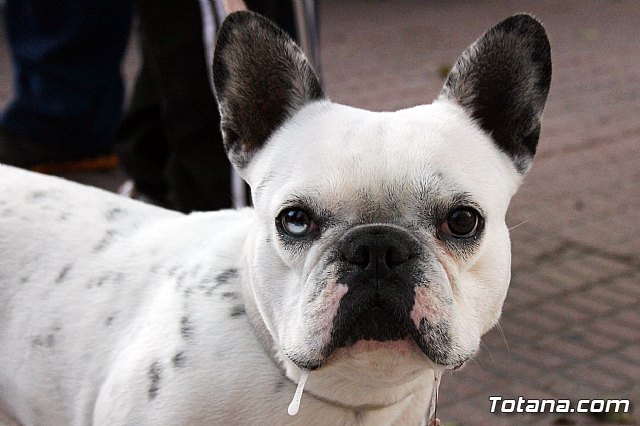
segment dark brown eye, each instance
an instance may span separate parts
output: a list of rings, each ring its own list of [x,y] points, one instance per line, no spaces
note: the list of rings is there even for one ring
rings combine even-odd
[[[282,228],[287,235],[294,237],[301,237],[309,234],[315,230],[317,226],[307,213],[302,210],[296,209],[290,209],[283,212],[280,217],[280,221],[282,225]]]
[[[457,238],[467,238],[475,235],[478,228],[479,220],[479,214],[474,209],[467,207],[463,207],[452,210],[449,214],[446,221],[442,224],[440,230],[448,234]]]

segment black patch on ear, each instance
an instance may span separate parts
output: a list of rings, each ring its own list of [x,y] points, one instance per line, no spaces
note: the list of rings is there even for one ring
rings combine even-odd
[[[552,71],[550,46],[543,26],[534,18],[528,15],[515,15],[494,26],[464,52],[455,64],[446,81],[441,93],[441,97],[452,99],[464,107],[483,129],[491,135],[499,148],[510,156],[519,172],[526,172],[535,153],[540,131],[540,121],[549,89]]]
[[[289,117],[307,103],[324,98],[324,94],[316,74],[300,49],[287,34],[267,19],[253,12],[243,11],[230,14],[223,23],[218,34],[213,62],[213,75],[216,95],[220,111],[224,146],[231,161],[239,168],[245,167],[254,152],[261,148],[274,131]]]

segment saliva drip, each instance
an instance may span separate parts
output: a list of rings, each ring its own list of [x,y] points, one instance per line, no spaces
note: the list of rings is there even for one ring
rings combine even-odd
[[[298,413],[302,394],[309,374],[309,370],[302,368],[301,371],[298,385],[292,401],[288,407],[288,415],[294,416]]]
[[[432,388],[431,401],[429,408],[429,413],[428,420],[432,426],[437,426],[437,410],[438,396],[438,392],[441,382],[442,374],[444,370],[442,369],[434,369],[434,383]]]

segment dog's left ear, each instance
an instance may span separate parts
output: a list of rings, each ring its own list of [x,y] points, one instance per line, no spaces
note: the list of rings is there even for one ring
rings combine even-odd
[[[509,155],[520,173],[526,173],[535,154],[540,132],[540,122],[550,85],[552,68],[549,42],[543,27],[537,20],[528,15],[515,15],[501,22],[488,31],[465,51],[457,61],[447,78],[440,97],[452,100],[462,106],[493,139],[499,148]]]
[[[230,14],[223,23],[218,34],[213,61],[213,73],[215,92],[220,111],[224,146],[231,161],[241,173],[253,156],[284,121],[307,103],[324,98],[323,91],[314,71],[301,50],[287,34],[261,15],[251,12],[244,11]]]

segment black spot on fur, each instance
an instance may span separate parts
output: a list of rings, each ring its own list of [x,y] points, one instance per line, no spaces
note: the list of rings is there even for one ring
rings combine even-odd
[[[106,220],[110,222],[115,220],[119,218],[125,214],[124,210],[118,207],[114,207],[106,211],[105,216]]]
[[[201,291],[207,296],[212,296],[215,290],[218,286],[227,284],[238,276],[238,270],[235,268],[229,268],[220,273],[213,278],[209,276],[205,276],[201,279],[197,288]]]
[[[71,264],[64,266],[63,268],[58,275],[55,280],[55,283],[58,284],[62,283],[66,278],[69,272],[72,268]]]
[[[180,323],[180,332],[182,337],[186,340],[187,340],[192,336],[193,332],[193,330],[192,325],[188,317],[186,315],[181,318]]]
[[[115,284],[113,285],[119,284],[123,281],[125,277],[124,273],[120,272],[111,271],[101,275],[95,279],[90,280],[85,287],[88,289],[99,287],[98,288],[108,284]]]
[[[176,289],[180,289],[182,286],[186,278],[188,272],[184,271],[180,273],[176,279]]]
[[[159,391],[162,371],[162,367],[159,362],[160,361],[155,361],[150,367],[147,374],[150,382],[148,390],[148,396],[150,400],[153,400],[157,395]]]
[[[45,199],[47,196],[47,192],[45,191],[34,191],[28,194],[28,200],[33,201],[37,201]]]
[[[3,218],[7,218],[14,215],[15,213],[15,211],[13,209],[9,208],[5,208],[4,210],[3,208],[1,215]]]
[[[38,336],[34,337],[31,341],[32,346],[37,347],[41,347],[50,348],[54,347],[56,342],[55,335],[53,334],[48,334],[44,336]]]
[[[231,268],[224,271],[216,276],[216,282],[221,285],[227,283],[238,276],[238,270],[235,268]]]
[[[237,305],[232,307],[230,316],[233,318],[237,318],[246,315],[246,311],[244,306],[242,305]]]
[[[223,299],[227,299],[236,300],[240,297],[238,292],[223,292],[221,295]]]
[[[108,229],[103,237],[94,248],[94,252],[98,252],[102,251],[108,247],[112,242],[114,238],[118,235],[117,231],[116,231],[112,229]]]
[[[172,365],[176,368],[180,368],[185,366],[186,359],[185,358],[184,351],[180,351],[175,354],[172,358]]]
[[[111,315],[110,315],[106,318],[104,323],[106,327],[107,326],[110,326],[113,322],[115,320],[116,316],[117,315],[113,314]]]
[[[214,280],[210,277],[205,277],[200,280],[199,286],[198,284],[198,289],[204,292],[205,295],[210,297],[213,293],[216,288],[217,288],[218,284],[214,282]]]

